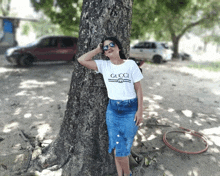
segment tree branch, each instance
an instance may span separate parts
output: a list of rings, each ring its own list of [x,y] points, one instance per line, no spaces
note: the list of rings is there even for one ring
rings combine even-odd
[[[176,35],[174,29],[173,29],[171,24],[169,20],[168,25],[168,27],[172,37],[176,37]]]
[[[5,16],[6,16],[5,11],[2,5],[1,6],[2,15]]]
[[[7,10],[8,15],[11,7],[10,3],[11,5],[11,0],[9,0],[6,8]]]
[[[196,22],[192,23],[185,27],[182,31],[178,36],[179,38],[183,36],[188,29],[189,31],[189,29],[202,23],[207,20],[212,20],[212,17],[216,16],[217,14],[212,12],[211,11],[208,15],[202,18]]]
[[[200,24],[207,19],[203,18],[201,19],[196,22],[192,23],[185,27],[182,31],[178,36],[178,37],[182,37],[185,33],[186,31],[195,26]]]
[[[5,8],[4,9],[4,4],[2,0],[0,0],[0,6],[1,4],[0,10],[1,8],[2,14],[3,16],[7,16],[8,15],[11,8],[11,0],[8,0]]]

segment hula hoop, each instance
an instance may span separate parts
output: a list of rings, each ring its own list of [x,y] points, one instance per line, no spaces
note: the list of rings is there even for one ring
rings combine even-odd
[[[164,133],[163,138],[163,142],[171,149],[178,152],[188,154],[197,154],[205,152],[208,148],[208,145],[206,137],[202,134],[195,131],[191,130],[181,127],[178,127],[184,131],[168,131]],[[205,147],[205,148],[200,151],[192,152],[191,152],[180,150],[174,147],[167,141],[166,137],[168,133],[174,133],[172,132],[179,133],[185,133],[201,138],[204,142],[206,146]]]

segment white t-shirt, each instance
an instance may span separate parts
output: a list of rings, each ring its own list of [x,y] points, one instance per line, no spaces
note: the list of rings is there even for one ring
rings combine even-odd
[[[136,63],[132,60],[125,60],[125,62],[119,65],[112,64],[110,60],[95,60],[98,70],[103,76],[105,83],[105,84],[107,88],[108,96],[110,99],[119,100],[126,100],[136,98],[136,92],[133,84],[139,81],[143,78],[143,76],[139,68]]]

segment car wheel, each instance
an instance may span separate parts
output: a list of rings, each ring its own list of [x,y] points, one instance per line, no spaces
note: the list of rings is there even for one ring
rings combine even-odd
[[[21,66],[20,60],[18,58],[16,61],[16,65],[19,66]]]
[[[153,62],[158,64],[162,63],[162,57],[160,56],[154,56],[153,61]]]
[[[31,66],[32,65],[34,60],[33,59],[31,56],[26,54],[26,55],[21,56],[21,58],[19,60],[20,65],[25,66]]]

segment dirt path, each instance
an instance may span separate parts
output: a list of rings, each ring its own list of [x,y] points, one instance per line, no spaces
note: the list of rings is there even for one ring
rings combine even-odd
[[[143,141],[142,148],[138,148],[137,152],[145,151],[150,159],[155,156],[156,160],[148,167],[143,170],[146,176],[161,176],[164,174],[167,176],[218,176],[220,172],[219,152],[220,148],[220,92],[220,73],[214,73],[186,68],[187,62],[171,62],[164,65],[145,65],[145,69],[143,69],[145,77],[142,83],[144,92],[144,97],[146,109],[146,123],[141,127],[140,132],[137,136]],[[197,131],[205,134],[209,140],[209,148],[207,152],[196,155],[187,155],[176,152],[165,146],[162,137],[165,131],[174,130],[179,126]],[[171,134],[173,135],[168,135],[169,141],[182,150],[193,151],[191,152],[202,150],[205,146],[201,141],[190,135],[186,136],[178,133]],[[155,120],[157,125],[171,125],[172,127],[153,126],[145,125],[151,123],[155,124]],[[142,175],[140,169],[138,175]]]
[[[145,122],[140,129],[136,137],[134,144],[134,151],[146,157],[150,161],[154,158],[148,167],[135,167],[134,172],[139,176],[145,175],[152,176],[218,176],[220,172],[220,126],[220,73],[214,73],[190,69],[185,66],[189,62],[170,62],[162,65],[151,65],[145,64],[143,67],[144,78],[142,85],[144,94]],[[0,176],[7,175],[27,169],[28,164],[30,157],[29,149],[36,145],[36,137],[42,144],[42,146],[48,145],[56,136],[59,130],[60,124],[64,115],[68,92],[71,80],[72,66],[69,64],[57,63],[59,64],[37,64],[30,68],[21,68],[12,66],[6,62],[2,55],[0,58],[0,127]],[[188,155],[179,153],[172,150],[165,146],[162,140],[163,133],[168,130],[173,130],[178,126],[180,126],[204,133],[208,138],[210,147],[207,152],[197,155]],[[201,141],[189,136],[186,141],[178,141],[181,137],[174,134],[168,137],[171,141],[174,140],[174,144],[185,149],[194,151],[202,149],[204,146]],[[36,172],[37,175],[61,175],[61,170],[54,172],[46,170],[42,172]],[[172,127],[157,126],[159,125],[171,125]],[[30,138],[27,142],[26,138]]]

